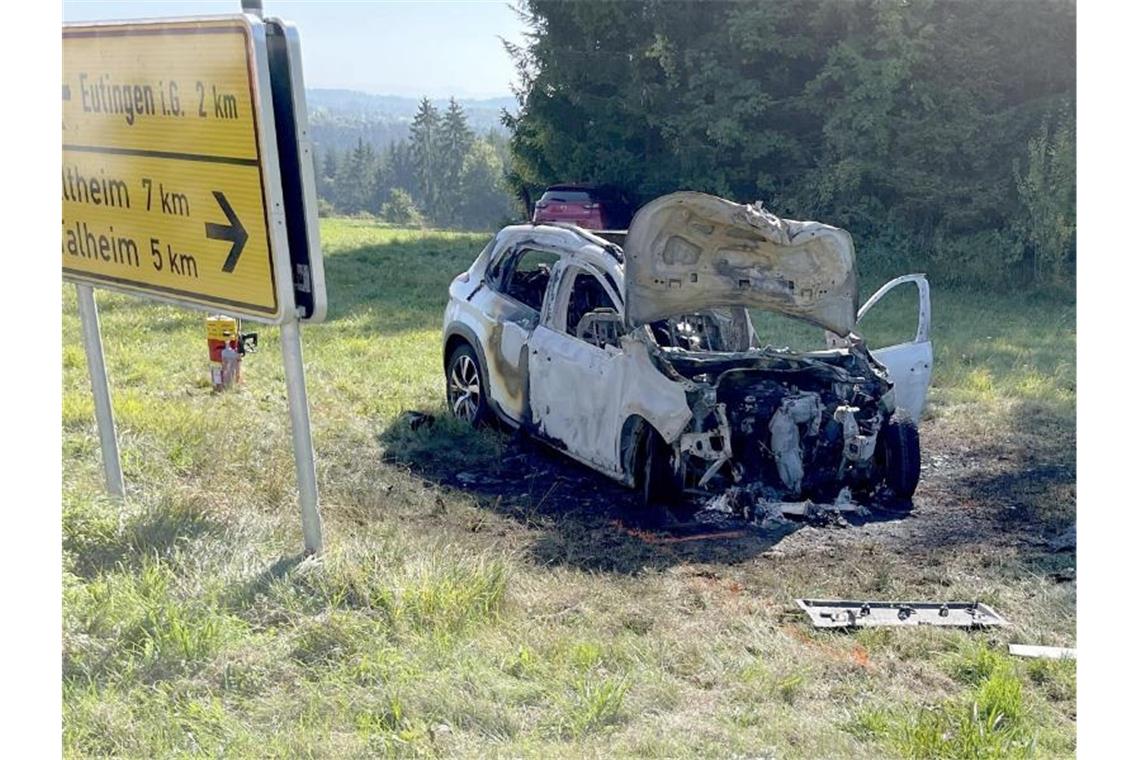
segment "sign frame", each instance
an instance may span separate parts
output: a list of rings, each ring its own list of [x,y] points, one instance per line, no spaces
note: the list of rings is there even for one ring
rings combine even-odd
[[[327,293],[320,236],[313,147],[308,128],[308,111],[304,82],[299,32],[295,24],[274,16],[264,18],[267,34],[267,46],[273,85],[288,83],[288,94],[282,89],[282,96],[288,95],[291,108],[280,106],[274,93],[275,123],[279,130],[277,149],[282,160],[291,162],[296,159],[296,177],[282,171],[282,185],[290,189],[285,194],[286,229],[289,235],[289,255],[293,280],[294,301],[299,319],[305,322],[323,322],[327,314]],[[304,230],[296,230],[296,223],[303,219]],[[280,49],[273,47],[279,38],[282,44]],[[289,200],[294,200],[299,206],[290,207]],[[288,224],[290,218],[295,220],[293,225]]]
[[[159,34],[165,28],[176,29],[168,33],[201,33],[202,27],[239,25],[245,38],[246,60],[258,158],[272,287],[276,305],[271,313],[249,308],[243,304],[201,293],[173,292],[160,286],[151,286],[64,268],[63,277],[67,281],[101,288],[206,312],[222,312],[260,323],[280,325],[296,317],[284,200],[265,24],[261,18],[245,13],[185,17],[68,23],[63,25],[63,38],[82,36],[124,37]],[[176,31],[178,27],[187,28],[185,32]],[[70,152],[65,144],[64,154]]]
[[[126,496],[118,448],[94,291],[98,287],[200,311],[222,311],[257,322],[279,325],[293,445],[304,550],[307,555],[321,552],[323,545],[318,486],[300,334],[301,319],[323,320],[327,307],[322,258],[316,214],[316,198],[300,57],[299,37],[295,27],[276,18],[270,21],[287,42],[276,58],[280,98],[274,99],[273,64],[267,42],[267,23],[262,20],[258,3],[254,13],[70,24],[63,25],[63,38],[86,29],[91,36],[127,36],[125,28],[154,30],[173,25],[203,26],[237,23],[245,38],[246,60],[266,236],[275,307],[272,314],[252,313],[204,293],[184,298],[144,282],[127,284],[64,269],[63,280],[75,283],[107,489],[120,499]],[[212,191],[230,226],[205,222],[206,238],[232,241],[229,257],[238,256],[244,243],[242,225],[220,191]],[[308,267],[308,297],[304,309],[297,309],[294,288],[298,262]],[[289,147],[290,196],[285,192],[278,136],[284,136]],[[295,262],[289,250],[291,238],[305,249]],[[291,208],[299,218],[290,238],[287,213]],[[284,114],[292,123],[279,133],[276,114]],[[94,150],[138,155],[152,150]],[[288,103],[281,89],[288,86]]]

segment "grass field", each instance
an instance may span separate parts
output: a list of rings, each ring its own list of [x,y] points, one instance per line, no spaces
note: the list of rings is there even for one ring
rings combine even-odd
[[[517,443],[504,433],[467,431],[442,417],[429,431],[410,431],[399,420],[406,409],[441,413],[440,322],[448,281],[469,264],[487,236],[398,230],[336,218],[322,223],[330,303],[329,320],[303,332],[327,549],[322,557],[303,559],[277,330],[260,328],[262,351],[246,358],[244,386],[221,396],[208,388],[203,316],[101,292],[98,299],[129,496],[123,504],[104,498],[93,410],[72,289],[64,288],[63,381],[64,745],[68,756],[358,757],[379,755],[484,756],[1054,757],[1075,751],[1075,669],[1072,662],[1015,661],[1004,654],[1008,642],[1074,645],[1075,585],[1050,579],[1061,560],[1023,544],[949,543],[908,556],[838,530],[813,532],[822,549],[798,550],[804,530],[764,554],[724,557],[640,542],[583,509],[549,509],[554,483],[537,482],[508,496],[450,485],[457,470],[520,479],[510,465]],[[1075,408],[1075,309],[1071,301],[1021,295],[944,291],[934,284],[936,371],[929,414],[922,427],[928,461],[965,462],[960,480],[931,471],[915,521],[968,491],[979,511],[1016,510],[1019,531],[1048,533],[1072,521]],[[845,634],[815,632],[794,613],[794,596],[982,598],[1011,618],[1011,628],[993,632],[886,630]],[[864,328],[873,345],[913,331],[913,304],[885,302]],[[607,486],[580,469],[581,485],[563,487],[560,505]],[[865,293],[882,278],[864,274]]]

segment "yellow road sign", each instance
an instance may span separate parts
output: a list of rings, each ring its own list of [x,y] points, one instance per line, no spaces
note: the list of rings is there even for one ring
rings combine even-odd
[[[194,306],[220,310],[271,322],[281,321],[293,305],[263,25],[254,18],[238,16],[180,21],[71,25],[63,27],[63,68],[62,259],[65,278]]]

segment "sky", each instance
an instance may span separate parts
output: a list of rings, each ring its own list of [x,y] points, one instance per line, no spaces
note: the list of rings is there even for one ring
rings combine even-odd
[[[498,37],[521,43],[524,28],[506,0],[364,0],[353,2],[342,0],[262,0],[265,13],[297,24],[300,35],[307,88],[345,88],[373,93],[409,96],[480,98],[509,95],[515,71]],[[116,3],[93,0],[64,0],[63,21],[164,17],[240,13],[241,0],[122,0]]]

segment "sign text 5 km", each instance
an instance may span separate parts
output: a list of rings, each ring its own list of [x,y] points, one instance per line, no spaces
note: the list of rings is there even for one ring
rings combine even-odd
[[[241,16],[155,23],[81,25],[64,27],[62,210],[62,259],[65,278],[275,324],[293,318],[293,293],[263,24]]]

